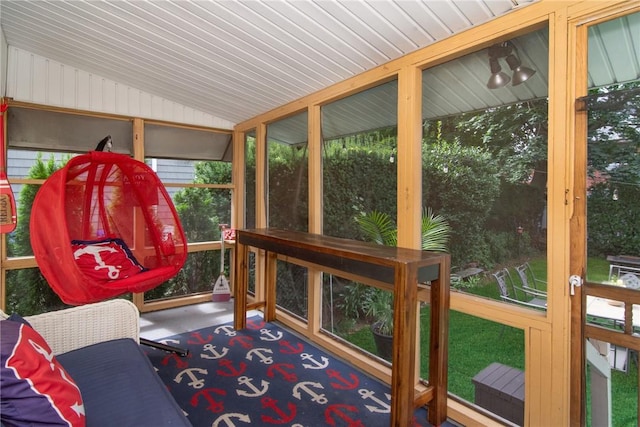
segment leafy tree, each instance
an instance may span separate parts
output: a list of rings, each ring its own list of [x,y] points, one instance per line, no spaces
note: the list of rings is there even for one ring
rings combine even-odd
[[[6,292],[7,304],[7,310],[16,312],[26,316],[36,314],[66,307],[66,306],[55,293],[37,268],[16,270],[7,275],[7,288]],[[18,208],[18,223],[8,245],[8,253],[10,257],[32,255],[33,251],[31,247],[29,230],[30,224],[31,208],[40,185],[27,184],[20,189]],[[41,159],[43,154],[39,153],[34,164],[29,171],[28,179],[46,179],[68,161],[68,157],[63,159],[59,164],[52,156],[46,162]]]
[[[637,213],[640,209],[640,81],[593,89],[586,101],[589,116],[588,143],[588,160],[587,171],[591,185],[588,191],[588,214],[587,218],[588,234],[588,251],[590,256],[601,256],[623,254],[636,255],[640,254],[640,223],[637,219]]]
[[[231,216],[231,196],[229,190],[198,188],[189,187],[179,191],[172,197],[188,242],[199,242],[220,240],[221,236],[219,225],[223,223],[230,224]],[[167,282],[145,293],[145,299],[150,300],[180,295],[184,295],[212,290],[213,284],[221,271],[220,257],[208,251],[202,251],[189,254],[187,261],[178,274]],[[231,165],[223,162],[196,162],[195,167],[195,183],[226,183],[231,181]]]
[[[271,142],[269,146],[268,185],[268,199],[269,207],[268,218],[269,226],[293,230],[304,231],[308,230],[308,159],[306,146],[292,146]]]
[[[546,185],[548,128],[548,99],[538,99],[492,108],[479,112],[471,112],[442,119],[441,124],[426,126],[425,136],[428,141],[434,139],[434,129],[439,130],[439,139],[455,141],[464,146],[482,147],[490,152],[504,179],[509,182],[519,183],[530,179],[533,170],[539,175],[533,179],[542,179],[539,185],[543,189]]]
[[[489,265],[517,254],[523,254],[522,242],[533,243],[539,249],[544,251],[546,243],[546,225],[543,221],[546,206],[548,110],[548,99],[540,99],[492,108],[479,112],[471,112],[425,123],[425,134],[428,140],[456,141],[465,147],[479,147],[491,154],[491,161],[500,180],[500,189],[481,233],[471,235],[467,245],[474,246],[477,238],[479,259]],[[455,259],[455,250],[459,245],[454,237],[452,244]]]
[[[392,220],[396,222],[397,164],[389,161],[391,151],[387,149],[374,150],[356,147],[349,147],[345,149],[339,148],[323,158],[323,182],[324,190],[323,194],[324,234],[346,238],[365,239],[361,232],[355,225],[353,221],[354,217],[364,212],[379,211],[390,215]]]
[[[500,186],[495,163],[491,154],[488,150],[478,147],[466,147],[457,142],[451,143],[441,140],[423,146],[423,204],[428,204],[435,212],[444,217],[451,227],[450,248],[454,265],[463,265],[470,261],[478,261],[485,265],[493,262],[486,237],[487,232],[486,223],[495,201],[499,194]]]
[[[228,183],[232,182],[232,172],[231,163],[221,162],[195,162],[195,183],[215,184]],[[210,193],[212,211],[219,220],[219,223],[227,224],[231,224],[231,194],[229,190],[212,189],[204,190]]]

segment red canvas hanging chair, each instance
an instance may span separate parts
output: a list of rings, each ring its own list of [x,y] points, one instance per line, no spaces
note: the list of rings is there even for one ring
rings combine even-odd
[[[32,208],[30,223],[31,243],[38,266],[51,287],[66,304],[79,305],[100,301],[130,292],[143,292],[155,287],[176,275],[183,266],[187,256],[187,242],[177,213],[170,197],[155,172],[145,164],[126,155],[108,152],[93,151],[73,158],[62,168],[51,175],[37,192]]]

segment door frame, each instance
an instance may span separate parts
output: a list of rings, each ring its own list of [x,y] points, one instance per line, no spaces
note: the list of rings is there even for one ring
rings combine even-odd
[[[606,9],[574,17],[569,20],[568,37],[568,72],[573,74],[574,86],[567,89],[567,106],[574,109],[568,112],[568,117],[573,117],[573,125],[570,120],[567,129],[567,141],[573,141],[572,145],[567,143],[568,157],[573,164],[569,167],[567,189],[570,213],[569,217],[570,245],[569,274],[581,276],[584,286],[574,288],[575,292],[571,297],[570,386],[570,426],[586,426],[586,353],[585,340],[595,331],[587,332],[585,327],[586,315],[586,298],[588,294],[620,293],[623,298],[625,293],[630,297],[629,290],[607,289],[607,286],[589,284],[586,280],[587,250],[586,238],[587,234],[587,159],[588,155],[587,138],[588,113],[579,99],[588,94],[588,30],[592,26],[640,11],[640,4],[633,2]],[[640,338],[625,336],[622,341],[629,345],[631,340],[640,342]],[[611,337],[611,343],[619,338]]]

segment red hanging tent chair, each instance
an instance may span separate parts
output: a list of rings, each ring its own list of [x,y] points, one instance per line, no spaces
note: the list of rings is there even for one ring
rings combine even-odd
[[[38,266],[51,287],[66,304],[79,305],[100,301],[130,292],[143,292],[151,289],[175,276],[183,266],[187,256],[187,242],[177,213],[170,197],[155,172],[144,163],[122,154],[98,151],[93,151],[73,158],[62,168],[51,175],[37,192],[32,208],[30,224],[31,243]]]

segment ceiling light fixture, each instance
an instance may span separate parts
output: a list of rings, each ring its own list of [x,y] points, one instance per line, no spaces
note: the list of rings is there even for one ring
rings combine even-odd
[[[527,80],[537,72],[533,69],[523,66],[519,57],[516,46],[510,41],[496,44],[488,48],[489,63],[491,71],[491,75],[487,84],[488,89],[495,89],[506,86],[511,81],[513,86],[517,86]],[[503,72],[499,62],[499,58],[504,58],[513,73],[512,78]]]

